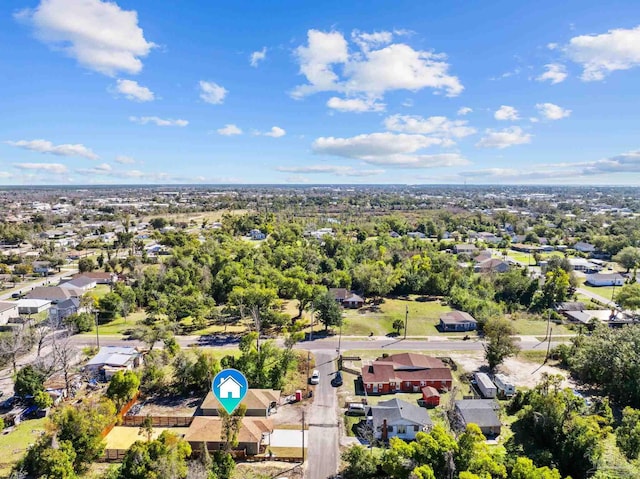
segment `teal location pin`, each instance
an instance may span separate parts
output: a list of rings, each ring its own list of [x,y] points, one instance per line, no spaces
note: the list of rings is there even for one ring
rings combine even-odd
[[[248,390],[248,383],[246,378],[243,373],[235,369],[229,368],[221,371],[216,375],[212,382],[212,391],[215,396],[228,414],[232,414],[239,405],[246,395]]]

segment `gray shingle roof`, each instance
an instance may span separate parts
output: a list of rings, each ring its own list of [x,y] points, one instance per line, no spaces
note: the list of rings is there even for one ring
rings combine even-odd
[[[421,426],[432,425],[432,422],[426,410],[420,407],[398,399],[391,399],[391,400],[379,402],[377,406],[371,406],[370,411],[374,427],[382,426],[384,420],[386,419],[389,424],[395,423],[401,420],[413,423]]]
[[[474,423],[481,427],[496,427],[501,426],[501,423],[497,413],[499,406],[497,402],[490,399],[487,400],[479,399],[473,400],[460,400],[456,401],[456,408],[466,424]]]

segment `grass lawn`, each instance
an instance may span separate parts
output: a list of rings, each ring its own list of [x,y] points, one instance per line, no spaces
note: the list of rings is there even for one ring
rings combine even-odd
[[[4,477],[8,476],[13,465],[23,456],[25,451],[29,445],[35,443],[37,439],[44,431],[45,427],[46,418],[24,421],[9,433],[0,434],[0,457],[2,457],[0,464],[0,476]]]
[[[417,301],[418,296],[412,295],[405,299],[385,299],[378,311],[373,311],[369,308],[362,308],[358,310],[344,309],[345,322],[343,329],[343,335],[367,336],[372,330],[375,335],[384,335],[393,332],[392,325],[395,319],[401,319],[404,323],[406,307],[409,311],[408,328],[407,332],[408,336],[424,336],[440,334],[435,326],[439,323],[439,315],[452,310],[449,306],[443,305],[438,301]]]
[[[146,317],[146,313],[142,310],[131,313],[126,319],[122,317],[117,318],[110,322],[99,325],[99,334],[110,335],[123,335],[126,330],[136,327],[137,323]],[[91,331],[81,334],[88,335],[96,335],[95,326],[94,326]]]
[[[518,319],[512,322],[517,334],[522,335],[545,336],[547,332],[547,321],[540,319]],[[551,325],[553,335],[562,335],[573,334],[575,332],[560,324],[556,324],[552,322]]]
[[[614,291],[620,289],[620,287],[606,286],[597,287],[585,284],[584,285],[584,280],[581,280],[582,284],[580,284],[580,288],[581,288],[594,294],[601,296],[607,300],[611,300],[614,295]]]

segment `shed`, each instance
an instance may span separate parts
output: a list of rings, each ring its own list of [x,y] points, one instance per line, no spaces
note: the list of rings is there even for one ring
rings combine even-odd
[[[436,388],[429,386],[422,388],[422,392],[423,400],[426,406],[430,407],[434,407],[440,405],[440,394]]]

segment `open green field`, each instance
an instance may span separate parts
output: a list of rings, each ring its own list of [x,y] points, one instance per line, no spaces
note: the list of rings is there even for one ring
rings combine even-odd
[[[140,321],[146,317],[146,313],[142,310],[131,313],[126,319],[122,317],[117,318],[110,322],[99,325],[99,334],[110,335],[121,335],[128,330],[135,327]],[[85,335],[96,335],[95,325],[90,332],[81,333]]]
[[[547,332],[547,322],[542,319],[537,320],[535,319],[518,319],[513,322],[513,325],[518,335],[545,336]],[[574,334],[574,332],[563,325],[552,323],[551,326],[553,335],[561,335]]]
[[[147,222],[153,218],[162,217],[169,221],[182,222],[188,223],[192,221],[201,224],[204,219],[209,223],[212,223],[221,220],[224,214],[239,215],[245,214],[249,212],[249,210],[239,209],[237,210],[220,210],[208,212],[186,213],[179,213],[161,214],[144,217],[142,220]]]
[[[393,332],[392,325],[395,319],[401,319],[404,323],[406,307],[409,311],[407,336],[426,336],[440,334],[436,328],[440,315],[452,310],[449,306],[444,305],[439,301],[417,301],[418,296],[412,295],[405,299],[385,299],[377,311],[373,311],[369,308],[362,308],[358,310],[345,309],[344,313],[345,321],[342,331],[344,335],[366,336],[372,331],[374,335],[385,335]]]
[[[581,283],[579,287],[594,294],[601,296],[608,300],[612,300],[615,296],[615,291],[620,289],[620,287],[606,286],[597,287],[585,284],[583,279],[580,280]]]
[[[14,464],[23,456],[25,451],[29,445],[35,443],[39,436],[44,433],[46,418],[30,420],[21,422],[12,432],[0,434],[0,469],[0,476],[4,477],[8,476]]]

